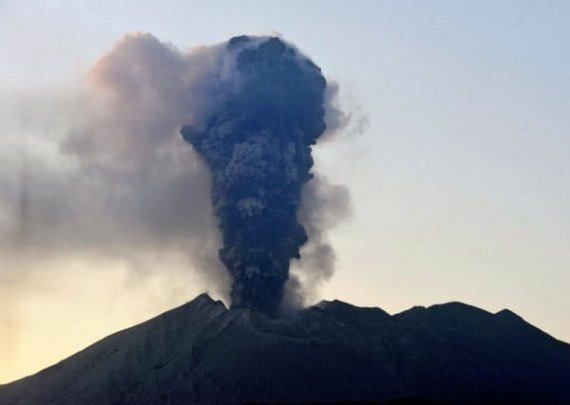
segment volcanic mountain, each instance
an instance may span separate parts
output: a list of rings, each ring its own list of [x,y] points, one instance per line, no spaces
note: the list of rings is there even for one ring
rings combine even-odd
[[[0,404],[162,404],[302,403],[352,401],[394,401],[398,403],[503,403],[570,404],[570,345],[557,340],[529,324],[507,309],[494,314],[457,302],[411,309],[392,316],[378,308],[361,308],[339,301],[324,301],[286,318],[272,318],[250,309],[229,309],[204,294],[190,302],[143,323],[111,335],[76,354],[36,374],[0,387]]]

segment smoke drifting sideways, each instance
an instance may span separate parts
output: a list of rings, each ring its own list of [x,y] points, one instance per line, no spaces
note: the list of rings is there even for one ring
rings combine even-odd
[[[24,301],[26,288],[16,288],[20,284],[35,284],[37,279],[57,290],[56,273],[65,268],[105,272],[105,268],[121,269],[127,289],[146,288],[147,281],[173,279],[172,287],[167,285],[163,295],[153,290],[148,293],[162,302],[161,309],[180,302],[184,293],[200,292],[197,287],[181,288],[182,281],[195,282],[200,288],[221,297],[228,296],[229,279],[215,252],[219,237],[209,201],[209,175],[205,166],[178,133],[181,126],[201,111],[204,79],[213,68],[217,46],[182,53],[149,34],[136,34],[123,37],[90,68],[81,83],[72,82],[66,87],[32,90],[27,94],[15,93],[8,101],[9,111],[0,112],[5,116],[2,155],[5,166],[0,176],[0,250],[0,292],[4,295],[10,287]]]
[[[324,178],[311,180],[311,149],[320,135],[336,130],[346,120],[318,67],[282,39],[274,37],[236,37],[227,42],[182,52],[148,34],[127,35],[96,63],[88,77],[89,87],[78,98],[52,115],[69,119],[59,135],[51,140],[30,136],[24,176],[13,175],[0,197],[3,220],[12,205],[15,221],[6,220],[3,245],[16,260],[2,268],[12,268],[35,256],[43,262],[74,256],[108,258],[132,262],[134,280],[149,267],[147,258],[154,253],[159,259],[151,264],[160,266],[160,258],[180,257],[199,272],[207,288],[231,299],[232,305],[259,309],[269,314],[275,313],[285,293],[285,301],[300,305],[306,293],[332,274],[334,252],[326,240],[327,229],[336,223],[326,212],[345,213],[350,201],[345,188],[329,185]],[[289,276],[290,259],[296,259],[296,276]],[[40,134],[48,116],[30,132]],[[229,272],[224,271],[215,254],[220,243],[219,257]],[[302,249],[308,235],[316,237]]]

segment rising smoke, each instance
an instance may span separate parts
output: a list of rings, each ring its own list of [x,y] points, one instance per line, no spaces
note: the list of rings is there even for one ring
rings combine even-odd
[[[269,313],[274,313],[283,297],[284,285],[289,276],[289,265],[292,258],[300,259],[300,248],[307,240],[307,233],[297,219],[302,186],[310,180],[313,163],[311,147],[325,130],[324,98],[326,82],[319,68],[279,38],[253,38],[242,36],[233,38],[227,43],[227,50],[234,55],[236,73],[230,86],[224,86],[217,108],[202,126],[190,125],[182,129],[183,136],[203,156],[212,172],[212,202],[223,237],[223,245],[219,252],[220,258],[232,276],[231,300],[233,306],[254,308]]]
[[[6,226],[1,238],[10,240],[10,255],[36,255],[45,264],[51,257],[82,256],[88,259],[98,256],[131,261],[136,273],[153,251],[158,259],[150,265],[161,266],[160,258],[170,254],[187,258],[195,270],[203,270],[205,283],[219,293],[231,295],[232,305],[274,313],[285,294],[300,297],[332,274],[335,253],[326,240],[326,230],[337,221],[325,213],[343,214],[349,203],[346,189],[313,180],[311,149],[321,135],[345,124],[346,118],[335,106],[335,88],[328,84],[317,66],[280,38],[242,36],[218,45],[182,52],[148,34],[127,35],[96,63],[89,76],[89,89],[81,94],[74,106],[44,116],[68,117],[70,122],[47,147],[44,133],[45,121],[31,131],[39,134],[32,144],[19,192],[13,179],[5,179],[13,193],[0,193],[2,217],[15,205],[16,221]],[[222,244],[218,255],[230,274],[230,281],[215,260],[216,244]],[[300,277],[289,277],[290,260],[295,258]]]

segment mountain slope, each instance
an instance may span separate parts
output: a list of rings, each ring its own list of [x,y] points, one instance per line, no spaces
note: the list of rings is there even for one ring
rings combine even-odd
[[[143,323],[110,336],[53,366],[34,375],[0,387],[0,404],[91,403],[172,403],[312,402],[316,401],[371,400],[383,401],[396,398],[415,398],[464,403],[570,403],[570,345],[556,340],[507,310],[494,314],[460,303],[450,303],[427,308],[417,307],[393,316],[377,308],[359,308],[339,301],[327,302],[306,309],[287,319],[272,319],[250,310],[229,310],[206,295],[201,295],[191,302]]]

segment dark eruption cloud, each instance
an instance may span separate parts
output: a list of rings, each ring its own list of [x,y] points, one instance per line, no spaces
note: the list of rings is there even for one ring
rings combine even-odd
[[[346,206],[348,194],[326,185],[322,178],[313,179],[311,150],[319,137],[343,126],[348,119],[336,105],[336,86],[327,82],[317,66],[280,38],[242,36],[218,45],[200,47],[182,52],[148,34],[127,34],[94,64],[87,78],[87,86],[71,93],[42,93],[23,99],[13,115],[25,115],[11,130],[14,144],[26,144],[26,159],[19,160],[6,148],[3,152],[6,169],[0,181],[5,186],[0,190],[1,250],[0,276],[6,279],[16,275],[12,269],[18,268],[18,279],[70,260],[88,264],[101,259],[126,264],[132,271],[131,281],[144,280],[145,275],[162,272],[165,256],[181,277],[191,267],[197,271],[201,288],[227,298],[235,306],[250,307],[274,314],[285,294],[286,302],[301,305],[304,297],[332,274],[334,251],[326,240],[326,231],[333,222],[327,212],[339,214],[338,206]],[[292,259],[300,273],[290,277],[289,270]],[[27,133],[27,142],[22,141],[21,133]],[[4,282],[2,293],[9,293]]]
[[[233,38],[227,44],[228,51],[235,54],[236,85],[225,91],[216,109],[202,126],[187,125],[181,131],[184,137],[204,158],[212,173],[212,187],[211,196],[215,214],[218,218],[223,240],[219,255],[232,277],[231,300],[233,306],[254,308],[269,313],[275,312],[283,297],[285,284],[289,277],[290,259],[300,259],[300,247],[307,242],[307,232],[297,219],[302,187],[313,176],[310,172],[313,163],[311,148],[326,128],[324,104],[326,81],[318,67],[278,37],[256,38],[243,36]]]

